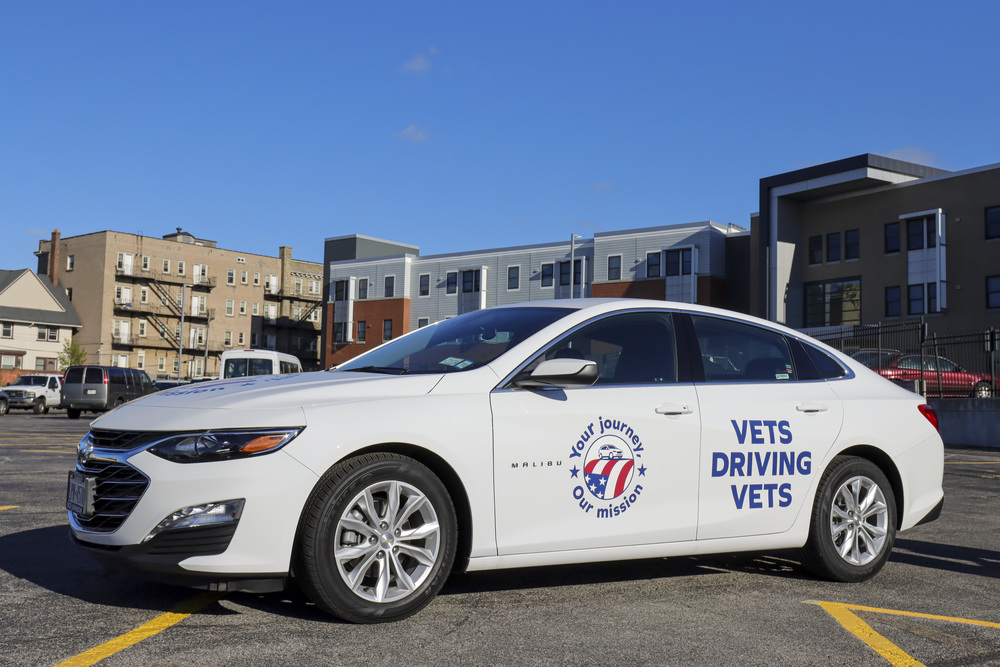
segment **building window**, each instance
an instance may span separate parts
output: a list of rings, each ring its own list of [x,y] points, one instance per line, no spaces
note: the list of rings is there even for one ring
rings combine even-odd
[[[901,290],[899,286],[885,287],[885,317],[897,317],[901,315]]]
[[[924,242],[925,233],[924,218],[906,220],[907,230],[907,251],[920,250],[925,248],[925,240]]]
[[[258,286],[260,285],[260,275],[262,275],[258,272],[254,272],[253,277],[253,285]]]
[[[446,275],[446,294],[457,294],[457,282],[458,276],[457,272],[448,272]]]
[[[835,233],[831,233],[826,235],[826,262],[839,262],[841,258],[841,237],[839,232]]]
[[[661,277],[661,252],[658,251],[647,253],[646,268],[646,277],[649,278]]]
[[[235,269],[227,269],[227,285],[235,285]]]
[[[512,291],[519,290],[519,266],[509,266],[507,273],[507,290]]]
[[[247,313],[247,303],[244,299],[240,301],[239,309],[239,313],[242,315],[246,315]]]
[[[302,278],[296,278],[294,282],[294,294],[302,294]]]
[[[13,338],[13,324],[9,322],[0,323],[0,337],[5,338]]]
[[[358,280],[358,300],[364,300],[368,299],[368,290],[369,282],[367,278],[362,278]]]
[[[560,286],[570,286],[570,269],[569,262],[559,262],[559,282]]]
[[[8,370],[13,369],[20,369],[22,366],[22,355],[0,355],[0,369],[4,369]]]
[[[250,341],[250,348],[257,348],[259,345],[259,336],[258,332],[251,332]]]
[[[178,260],[177,265],[177,274],[181,276],[185,275],[185,262],[183,261]]]
[[[480,280],[480,270],[462,270],[462,293],[468,293],[479,292],[481,287]]]
[[[541,287],[545,288],[553,286],[554,278],[554,268],[553,264],[541,264]]]
[[[692,275],[692,249],[679,249],[677,250],[668,250],[666,253],[666,276]]]
[[[812,327],[860,324],[861,302],[860,277],[840,280],[807,283],[805,292],[806,327]]]
[[[844,246],[844,259],[849,260],[860,259],[860,230],[855,229],[845,231]]]
[[[333,322],[333,342],[338,343],[342,343],[346,342],[347,334],[347,330],[349,326],[349,322]]]
[[[224,347],[232,347],[233,332],[230,330],[226,330],[224,333]]]
[[[986,308],[1000,308],[1000,276],[988,276],[986,279]]]
[[[620,255],[616,255],[607,257],[608,275],[608,281],[616,281],[621,279],[621,261],[622,259]]]
[[[908,285],[908,315],[918,315],[924,313],[924,284]]]
[[[934,313],[938,312],[937,299],[937,282],[926,283],[926,290],[927,312],[930,313]]]
[[[66,271],[73,271],[75,264],[75,255],[68,255],[66,265]],[[145,260],[149,258],[144,258]]]
[[[357,331],[356,342],[360,344],[366,344],[366,321],[361,320],[357,322]]]
[[[344,301],[348,300],[348,296],[349,280],[338,280],[334,282],[334,301]],[[367,293],[367,285],[365,285],[365,290]]]
[[[169,274],[170,270],[170,260],[168,259],[164,259],[162,263],[162,273],[167,274]]]
[[[822,264],[822,260],[823,240],[821,235],[809,237],[808,244],[808,263],[812,265]]]
[[[142,270],[145,271],[149,271],[150,269],[150,259],[152,259],[148,256],[142,256]]]
[[[252,305],[252,315],[257,316],[261,315],[260,314],[260,306],[259,302],[254,302]]]
[[[394,297],[394,276],[386,276],[384,279],[384,298],[390,298]]]
[[[228,299],[226,302],[226,316],[230,316],[230,317],[234,315],[234,300]]]
[[[388,320],[383,320],[383,341],[387,341],[392,339],[392,319]]]
[[[138,325],[138,336],[143,337],[147,335],[147,320],[139,320]]]
[[[37,340],[41,341],[58,342],[58,335],[59,331],[58,327],[39,326],[37,333]]]
[[[419,277],[419,296],[429,296],[430,284],[430,274],[421,274]]]
[[[985,239],[995,239],[1000,238],[1000,206],[985,208]]]
[[[884,252],[887,254],[897,253],[901,251],[900,238],[900,223],[895,222],[885,224],[884,233]]]
[[[246,284],[248,283],[248,271],[244,270],[241,270],[241,283],[245,285]]]
[[[245,345],[245,340],[246,340],[244,331],[241,331],[237,333],[237,339],[238,345],[242,347],[243,346]]]
[[[417,324],[417,328],[421,328],[425,327],[429,325],[429,318],[425,317],[421,318],[418,318]]]

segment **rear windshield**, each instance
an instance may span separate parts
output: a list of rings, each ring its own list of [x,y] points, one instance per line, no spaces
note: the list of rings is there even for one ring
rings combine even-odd
[[[242,377],[260,375],[269,375],[273,374],[273,365],[271,359],[250,358],[227,359],[222,378]]]

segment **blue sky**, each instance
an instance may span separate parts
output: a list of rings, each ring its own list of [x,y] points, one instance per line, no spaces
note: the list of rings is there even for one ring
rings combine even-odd
[[[321,261],[323,238],[358,233],[418,245],[423,255],[569,239],[570,234],[710,220],[747,226],[757,204],[759,178],[870,151],[954,171],[1000,162],[998,4],[994,2],[544,2],[345,2],[0,0],[0,269],[34,268],[38,241],[59,227],[64,237],[106,229],[158,237],[180,228],[239,251],[276,256],[280,245],[291,245],[297,259]]]

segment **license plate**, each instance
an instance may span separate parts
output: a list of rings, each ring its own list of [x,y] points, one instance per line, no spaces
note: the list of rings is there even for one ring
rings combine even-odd
[[[86,390],[85,391],[86,395],[96,395],[96,389],[88,389]]]
[[[96,477],[86,475],[77,471],[69,471],[66,508],[81,516],[88,517],[93,516],[96,481]]]

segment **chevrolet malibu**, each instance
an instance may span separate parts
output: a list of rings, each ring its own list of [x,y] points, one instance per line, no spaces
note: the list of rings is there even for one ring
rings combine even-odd
[[[439,592],[450,572],[799,547],[804,567],[824,578],[850,582],[868,579],[886,564],[897,532],[937,518],[942,508],[943,448],[932,409],[865,366],[792,330],[734,313],[691,305],[635,300],[571,300],[484,309],[413,331],[330,371],[286,376],[263,376],[184,386],[139,399],[102,416],[80,443],[76,468],[69,473],[67,505],[73,541],[113,568],[177,584],[214,590],[266,592],[279,590],[293,580],[321,609],[348,621],[367,623],[402,619],[419,611]]]

